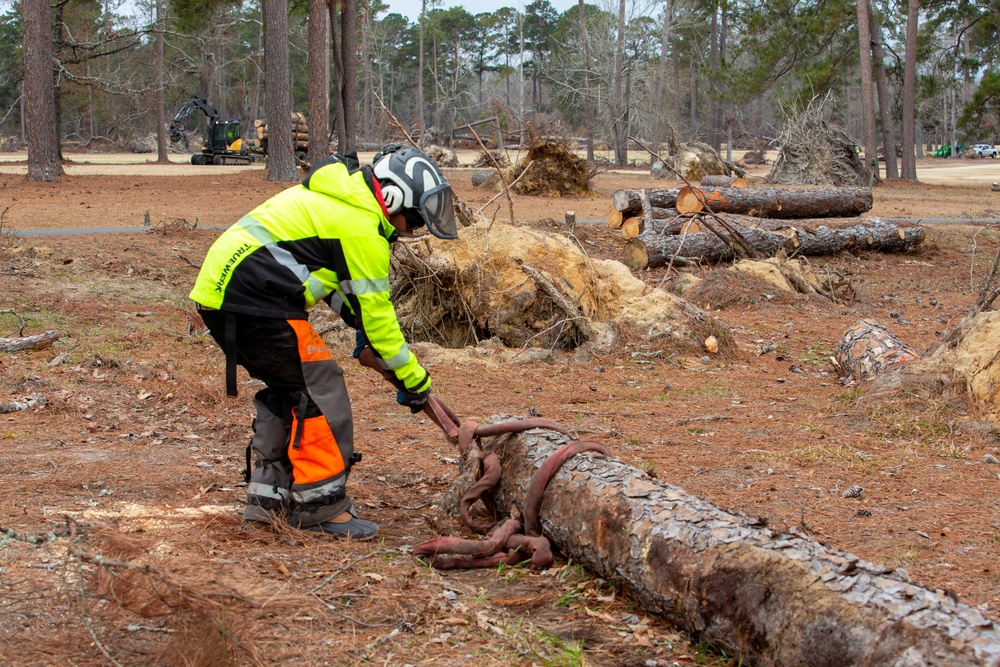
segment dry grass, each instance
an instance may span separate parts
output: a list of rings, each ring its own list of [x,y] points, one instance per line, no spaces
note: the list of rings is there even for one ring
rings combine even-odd
[[[730,268],[725,268],[712,271],[698,284],[687,298],[694,303],[702,305],[709,310],[723,310],[735,308],[746,309],[756,309],[768,304],[790,304],[804,298],[780,289],[760,277]]]

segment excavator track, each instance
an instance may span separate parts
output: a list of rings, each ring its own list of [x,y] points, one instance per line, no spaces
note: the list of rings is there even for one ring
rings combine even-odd
[[[235,165],[240,166],[245,165],[249,165],[253,162],[253,158],[249,156],[237,155],[215,155],[212,160],[212,163],[218,165]]]

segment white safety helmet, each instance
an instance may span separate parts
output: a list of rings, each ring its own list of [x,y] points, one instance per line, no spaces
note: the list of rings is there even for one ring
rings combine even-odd
[[[406,216],[408,229],[414,229],[425,225],[432,234],[443,239],[457,239],[457,230],[451,186],[431,158],[415,147],[395,144],[385,147],[375,155],[373,166],[374,175],[378,179],[387,211],[390,215],[401,212]]]

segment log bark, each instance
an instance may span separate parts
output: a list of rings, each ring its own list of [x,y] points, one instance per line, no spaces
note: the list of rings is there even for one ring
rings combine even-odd
[[[888,367],[914,359],[920,356],[915,350],[882,325],[871,320],[862,319],[849,328],[835,346],[834,360],[840,371],[843,380],[853,382],[860,380],[869,380]]]
[[[742,177],[722,175],[709,175],[701,178],[700,185],[704,188],[733,187],[745,188],[749,186],[748,181]]]
[[[35,350],[43,349],[51,345],[60,338],[60,334],[56,331],[48,331],[41,334],[30,336],[15,338],[0,338],[0,352],[13,352],[30,349]]]
[[[679,189],[642,189],[640,190],[618,190],[613,196],[613,203],[615,208],[623,213],[626,217],[642,210],[644,199],[650,207],[665,208],[673,207]]]
[[[800,227],[790,224],[785,228],[772,230],[736,225],[749,244],[764,257],[774,256],[782,248],[790,255],[830,255],[846,250],[874,250],[886,252],[900,252],[909,250],[923,241],[924,228],[916,226],[901,226],[886,222],[878,218],[871,218],[846,227],[810,224]],[[623,261],[632,269],[653,268],[666,265],[674,255],[692,260],[714,263],[735,259],[734,250],[710,231],[684,235],[646,235],[642,233],[628,241],[623,251]],[[733,222],[733,216],[726,216],[727,221]]]
[[[702,197],[712,211],[739,214],[748,214],[758,217],[786,219],[799,218],[856,216],[869,211],[872,206],[872,194],[870,188],[845,187],[841,188],[815,188],[803,189],[781,188],[717,188],[713,190],[700,190]],[[676,207],[683,212],[697,212],[703,209],[702,201],[686,187],[678,191],[677,202],[684,201],[684,208],[679,202]]]
[[[817,234],[820,227],[838,230],[868,224],[871,218],[857,217],[832,219],[826,218],[787,220],[779,220],[732,214],[716,214],[722,219],[740,229],[747,227],[770,231],[782,232],[794,229],[811,234]],[[703,226],[698,223],[700,215],[685,216],[675,209],[652,208],[643,218],[639,218],[642,222],[638,235],[644,239],[651,239],[657,236],[704,231]]]
[[[945,592],[911,583],[903,572],[894,572],[802,536],[768,528],[748,517],[729,513],[672,485],[659,482],[622,462],[584,453],[569,460],[550,481],[541,506],[542,532],[559,551],[620,588],[641,606],[749,665],[823,667],[1000,666],[1000,631],[978,609],[951,599]],[[487,449],[497,453],[504,471],[496,498],[501,509],[516,506],[523,512],[529,483],[546,458],[567,441],[564,436],[537,430],[486,440]]]

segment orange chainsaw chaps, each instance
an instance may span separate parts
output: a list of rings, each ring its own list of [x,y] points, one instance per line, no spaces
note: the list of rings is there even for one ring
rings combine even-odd
[[[295,332],[298,342],[299,355],[302,362],[333,360],[332,354],[322,339],[312,326],[308,320],[290,320],[288,322]]]
[[[335,438],[326,419],[323,415],[302,420],[297,418],[293,420],[291,439],[293,446],[287,450],[293,467],[293,477],[295,485],[309,484],[333,478],[344,472],[345,465]],[[301,438],[298,437],[301,428]]]

